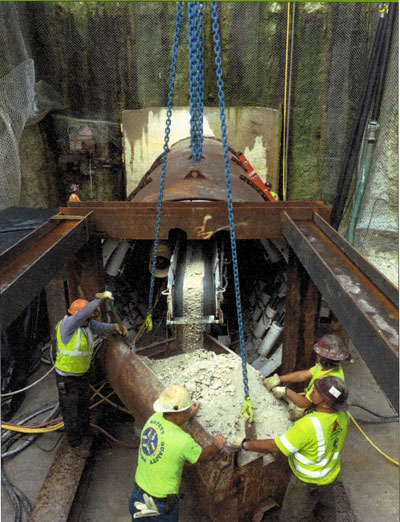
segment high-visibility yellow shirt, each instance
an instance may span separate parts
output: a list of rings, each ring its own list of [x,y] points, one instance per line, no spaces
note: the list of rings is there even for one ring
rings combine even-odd
[[[322,364],[318,363],[309,370],[312,375],[311,379],[308,385],[305,389],[305,397],[311,402],[311,394],[314,388],[314,382],[315,380],[327,375],[337,377],[344,382],[345,380],[343,369],[340,365],[331,368],[327,370],[323,370]]]
[[[135,481],[144,491],[156,497],[163,498],[170,494],[178,494],[180,486],[183,466],[186,461],[192,464],[197,462],[203,448],[187,433],[175,424],[165,419],[162,413],[155,413],[148,420],[142,430]]]
[[[76,329],[70,340],[67,344],[64,344],[61,337],[60,329],[61,321],[57,325],[56,329],[57,337],[57,351],[55,364],[56,368],[63,372],[74,374],[84,374],[89,370],[93,353],[94,345],[94,341],[90,346],[87,337],[85,333],[84,328],[80,327]]]
[[[278,447],[288,458],[290,467],[295,475],[304,482],[322,485],[333,483],[340,471],[340,454],[347,432],[348,421],[346,412],[341,411],[331,413],[313,412],[300,419],[281,436],[274,439]]]

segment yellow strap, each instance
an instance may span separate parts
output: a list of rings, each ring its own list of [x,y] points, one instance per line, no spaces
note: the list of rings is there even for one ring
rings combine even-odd
[[[245,402],[243,407],[242,409],[242,413],[245,419],[249,421],[250,423],[253,422],[253,412],[251,403],[251,399],[252,398],[249,397],[245,398]]]
[[[152,331],[153,327],[152,318],[152,314],[148,314],[148,317],[147,315],[145,323],[148,331]]]

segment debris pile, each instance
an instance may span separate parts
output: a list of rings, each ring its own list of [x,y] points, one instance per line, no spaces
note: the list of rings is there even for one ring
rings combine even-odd
[[[195,417],[211,436],[221,433],[228,439],[228,443],[239,437],[245,437],[242,409],[244,402],[244,394],[241,359],[235,354],[222,354],[218,355],[210,351],[199,349],[194,352],[183,354],[160,360],[153,360],[143,357],[144,361],[153,371],[165,386],[176,384],[184,385],[191,393],[193,401],[200,401],[201,405]],[[288,418],[288,410],[285,403],[276,399],[263,385],[261,374],[248,364],[247,371],[249,387],[258,438],[272,438],[280,435],[292,425]]]

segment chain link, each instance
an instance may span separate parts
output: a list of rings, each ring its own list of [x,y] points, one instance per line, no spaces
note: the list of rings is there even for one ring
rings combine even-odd
[[[201,158],[203,129],[204,69],[204,6],[202,2],[188,2],[189,63],[189,85],[191,140],[192,158],[193,162],[199,162]]]
[[[242,313],[237,253],[235,230],[232,195],[228,150],[226,120],[222,73],[222,63],[220,41],[218,15],[218,2],[211,2],[212,26],[213,33],[214,47],[217,80],[220,115],[222,137],[224,161],[225,177],[227,189],[228,211],[233,266],[237,313],[242,364],[243,380],[245,399],[249,398],[249,391],[246,361],[246,355]]]
[[[162,209],[162,204],[164,191],[167,159],[170,129],[171,124],[172,108],[176,71],[176,67],[180,36],[181,24],[182,20],[183,2],[178,2],[176,18],[173,53],[171,67],[169,90],[167,106],[167,115],[163,149],[162,166],[162,170],[160,182],[160,186],[156,218],[155,237],[153,247],[152,268],[147,315],[149,328],[151,331],[151,316],[153,304],[156,265],[157,259],[157,252],[158,248]]]

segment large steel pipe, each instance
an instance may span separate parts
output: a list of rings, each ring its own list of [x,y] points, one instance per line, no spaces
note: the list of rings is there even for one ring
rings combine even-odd
[[[172,145],[168,155],[165,180],[164,201],[190,201],[194,200],[207,201],[226,201],[227,199],[222,143],[214,138],[203,138],[201,161],[195,164],[192,160],[190,138],[186,138]],[[232,190],[232,198],[234,202],[259,202],[268,199],[256,185],[247,178],[245,168],[239,160],[235,153],[230,149],[228,154],[229,160]],[[137,188],[129,195],[128,200],[148,202],[154,202],[158,201],[160,187],[162,154],[153,164],[149,171],[144,175]]]
[[[285,457],[278,456],[274,459],[268,459],[268,463],[261,457],[245,465],[239,466],[241,455],[227,448],[211,462],[188,466],[185,470],[185,477],[193,489],[200,505],[213,522],[237,522],[249,520],[256,509],[267,499],[272,498],[278,502],[282,500],[289,477],[289,471]],[[139,426],[143,426],[148,417],[153,413],[152,404],[164,387],[152,370],[120,340],[116,338],[110,338],[106,340],[102,355],[103,364],[107,378],[116,393],[135,418]],[[213,437],[194,419],[189,423],[188,430],[200,445],[205,446],[211,443]],[[218,411],[215,415],[223,415],[224,411]]]

